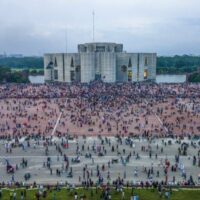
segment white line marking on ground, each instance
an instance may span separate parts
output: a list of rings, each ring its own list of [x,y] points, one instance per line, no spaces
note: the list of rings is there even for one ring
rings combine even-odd
[[[165,130],[168,134],[168,129],[164,126],[162,121],[158,115],[156,114],[154,110],[152,110],[153,113],[161,125]],[[145,98],[145,102],[148,106],[148,103],[146,99]]]
[[[60,112],[60,113],[57,120],[51,135],[54,136],[56,129],[59,123],[60,119],[62,115],[62,112]]]

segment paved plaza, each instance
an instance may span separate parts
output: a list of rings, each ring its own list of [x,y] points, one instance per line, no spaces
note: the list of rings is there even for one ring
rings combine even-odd
[[[99,166],[99,173],[100,173],[104,183],[111,182],[115,180],[119,177],[123,178],[125,182],[139,183],[141,181],[165,181],[166,177],[164,173],[166,159],[171,163],[168,172],[168,182],[184,182],[192,176],[195,183],[198,183],[198,176],[200,172],[200,166],[198,166],[198,160],[194,166],[193,163],[193,156],[198,154],[199,150],[198,139],[194,142],[193,146],[189,145],[192,143],[188,139],[182,140],[178,145],[178,139],[155,139],[150,142],[145,139],[140,138],[136,139],[119,138],[115,137],[102,138],[96,137],[88,137],[86,138],[80,137],[66,141],[64,138],[51,137],[53,138],[46,140],[33,140],[27,141],[22,138],[19,143],[20,147],[13,147],[11,154],[7,148],[12,142],[1,141],[0,150],[0,173],[1,181],[9,182],[13,180],[26,183],[34,183],[54,184],[58,182],[74,184],[79,184],[87,178],[87,175],[84,175],[83,168],[85,168],[89,175],[88,175],[94,182],[98,181],[99,176],[97,176],[97,166]],[[187,151],[187,156],[180,156],[176,171],[172,173],[171,169],[172,165],[175,165],[175,155],[178,155],[178,148],[181,147],[181,143],[189,144]],[[6,164],[7,162],[14,167],[15,172],[8,174],[6,171]],[[24,178],[25,173],[30,173],[31,177],[26,182]],[[69,166],[66,170],[66,160],[64,160],[65,153],[69,162]],[[72,163],[72,159],[78,158],[80,158],[80,162],[76,163]],[[27,160],[27,167],[22,166],[22,159]],[[47,167],[47,162],[48,156],[50,159],[50,167]],[[69,173],[72,169],[72,177],[68,177]],[[153,170],[153,172],[148,176],[148,170]],[[129,154],[130,156],[129,160],[125,160]],[[60,171],[59,175],[56,173],[56,169]],[[86,154],[91,155],[86,158]],[[48,144],[48,152],[47,150],[47,142]],[[172,180],[174,176],[176,180]],[[18,168],[16,171],[16,164]]]

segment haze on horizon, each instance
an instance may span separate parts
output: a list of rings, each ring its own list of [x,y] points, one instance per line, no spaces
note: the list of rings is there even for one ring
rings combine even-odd
[[[77,52],[77,43],[92,42],[92,12],[95,11],[95,41],[100,42],[115,42],[124,44],[124,50],[132,52],[156,52],[160,55],[191,54],[200,55],[200,36],[200,14],[199,9],[200,5],[200,1],[196,0],[117,0],[0,0],[0,55],[4,52],[9,54],[14,53],[21,53],[25,55],[41,55],[44,53],[56,52],[57,53],[66,51],[66,29],[67,31],[67,48],[68,52]]]

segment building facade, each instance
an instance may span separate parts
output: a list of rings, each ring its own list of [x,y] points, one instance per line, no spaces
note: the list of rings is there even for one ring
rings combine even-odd
[[[66,83],[77,82],[88,83],[95,80],[101,80],[104,82],[112,83],[115,82],[126,82],[153,81],[156,79],[156,53],[128,53],[123,51],[123,45],[114,43],[87,43],[83,44],[78,44],[78,53],[70,53],[48,54],[44,54],[44,67],[45,81],[48,82],[68,82]]]

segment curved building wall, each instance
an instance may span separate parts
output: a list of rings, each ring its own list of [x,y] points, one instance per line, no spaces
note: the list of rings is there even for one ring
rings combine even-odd
[[[127,54],[125,53],[118,53],[117,56],[116,72],[116,77],[117,75],[116,80],[119,82],[126,82],[128,79],[128,69],[127,71],[128,65],[128,59],[129,61]],[[123,68],[127,70],[122,70],[123,65],[126,68]]]
[[[95,53],[82,53],[80,54],[81,74],[81,82],[86,83],[87,83],[94,80],[95,78]]]
[[[137,62],[138,54],[136,53],[129,53],[128,56],[131,62],[131,66],[127,69],[130,70],[132,70],[132,81],[135,82],[137,81],[137,69],[138,71],[137,66],[138,63]]]
[[[64,71],[65,75],[65,82],[69,82],[67,83],[71,82],[70,77],[70,70],[71,66],[70,68],[70,62],[72,55],[70,54],[64,54],[64,55],[65,71],[64,69],[65,73]]]
[[[148,76],[149,75],[148,79],[151,80],[156,80],[156,54],[154,53],[149,55],[149,60],[150,62],[148,66],[149,66],[148,69],[149,69],[148,74],[149,72]]]
[[[116,54],[114,53],[101,53],[101,76],[103,81],[106,82],[115,82],[116,80]]]

